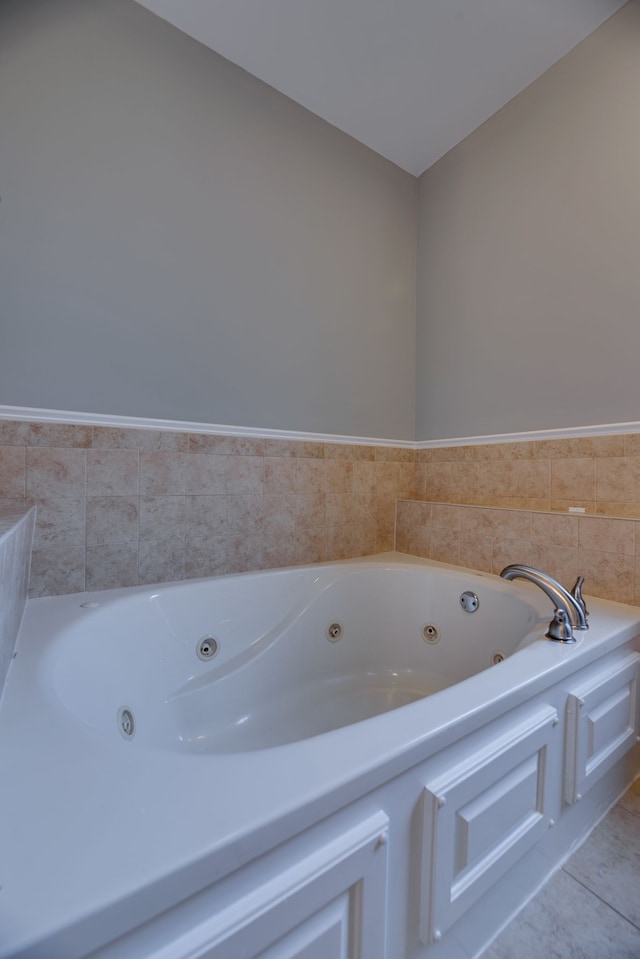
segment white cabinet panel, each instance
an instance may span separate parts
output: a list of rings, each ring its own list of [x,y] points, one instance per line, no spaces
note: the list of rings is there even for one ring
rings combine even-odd
[[[351,903],[351,895],[348,891],[337,900],[317,912],[272,947],[260,955],[259,959],[334,959],[349,959],[349,935]]]
[[[567,703],[566,750],[564,797],[567,803],[575,803],[636,743],[639,729],[638,677],[640,670],[640,653],[630,653],[612,664],[599,665],[579,684],[572,688]]]
[[[420,938],[425,945],[439,940],[444,932],[508,869],[528,850],[549,827],[550,781],[547,771],[547,751],[555,742],[558,715],[554,708],[544,705],[508,726],[489,726],[485,744],[477,747],[425,786],[423,797],[423,840],[421,872]]]
[[[249,887],[234,902],[167,944],[147,954],[146,959],[386,959],[386,890],[388,817],[380,811],[368,817],[352,828],[337,834],[328,826],[314,851],[299,859],[293,855],[290,864],[259,885]]]

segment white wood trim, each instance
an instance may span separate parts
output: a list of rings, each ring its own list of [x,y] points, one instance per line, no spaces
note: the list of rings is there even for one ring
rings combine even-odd
[[[169,430],[175,432],[203,433],[208,434],[242,436],[254,438],[268,438],[289,441],[306,441],[348,445],[363,445],[415,449],[414,441],[381,438],[305,432],[180,421],[44,409],[8,406],[0,405],[0,420],[5,419],[38,422],[137,429]]]
[[[518,442],[605,436],[633,433],[640,433],[640,421],[609,424],[601,424],[578,427],[541,430],[514,433],[494,434],[478,436],[448,438],[416,442],[413,447],[417,450],[448,447],[482,445]]]
[[[320,442],[348,445],[370,445],[420,450],[438,448],[561,439],[640,433],[639,421],[510,433],[437,439],[417,442],[397,439],[329,434],[182,421],[79,412],[0,405],[0,420],[9,419],[27,421],[137,429],[147,429],[278,439],[282,440]]]

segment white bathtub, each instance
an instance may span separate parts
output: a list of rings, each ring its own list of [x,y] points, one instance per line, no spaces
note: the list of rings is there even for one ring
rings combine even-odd
[[[43,599],[29,603],[0,711],[0,959],[78,959],[96,951],[105,959],[238,959],[251,956],[273,959],[464,959],[475,955],[624,789],[639,766],[637,697],[639,609],[591,599],[591,628],[571,647],[543,638],[552,610],[548,599],[532,586],[391,553],[371,559],[170,585]],[[469,614],[459,600],[464,592],[476,594],[479,608]]]
[[[463,586],[476,587],[474,574],[428,575],[424,567],[359,563],[254,574],[101,596],[81,608],[72,599],[74,616],[47,647],[40,662],[41,686],[48,695],[105,738],[118,743],[117,711],[125,704],[135,722],[132,748],[158,748],[197,753],[250,751],[290,743],[369,718],[447,688],[491,666],[493,659],[510,655],[541,621],[549,619],[548,600],[536,604],[545,610],[541,620],[536,606],[502,583],[483,581],[481,608],[470,615],[459,604]],[[201,643],[213,653],[211,660],[198,658]]]

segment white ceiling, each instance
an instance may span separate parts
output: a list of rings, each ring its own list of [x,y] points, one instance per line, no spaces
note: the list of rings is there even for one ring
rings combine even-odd
[[[626,0],[186,0],[137,0],[147,8],[414,175],[419,175],[620,8]]]

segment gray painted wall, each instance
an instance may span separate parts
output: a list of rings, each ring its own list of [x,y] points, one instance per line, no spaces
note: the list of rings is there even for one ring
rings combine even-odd
[[[640,353],[639,303],[640,165],[640,5],[632,2],[419,179],[416,349],[416,180],[128,0],[4,0],[0,14],[0,403],[252,426],[402,438],[414,437],[414,388],[418,440],[638,420],[640,392],[636,370]]]
[[[414,435],[416,180],[129,0],[4,0],[0,16],[0,404],[214,422],[236,425],[403,438]]]
[[[419,182],[419,231],[417,305],[417,440],[639,420],[640,408],[640,4],[632,2],[423,175]]]

